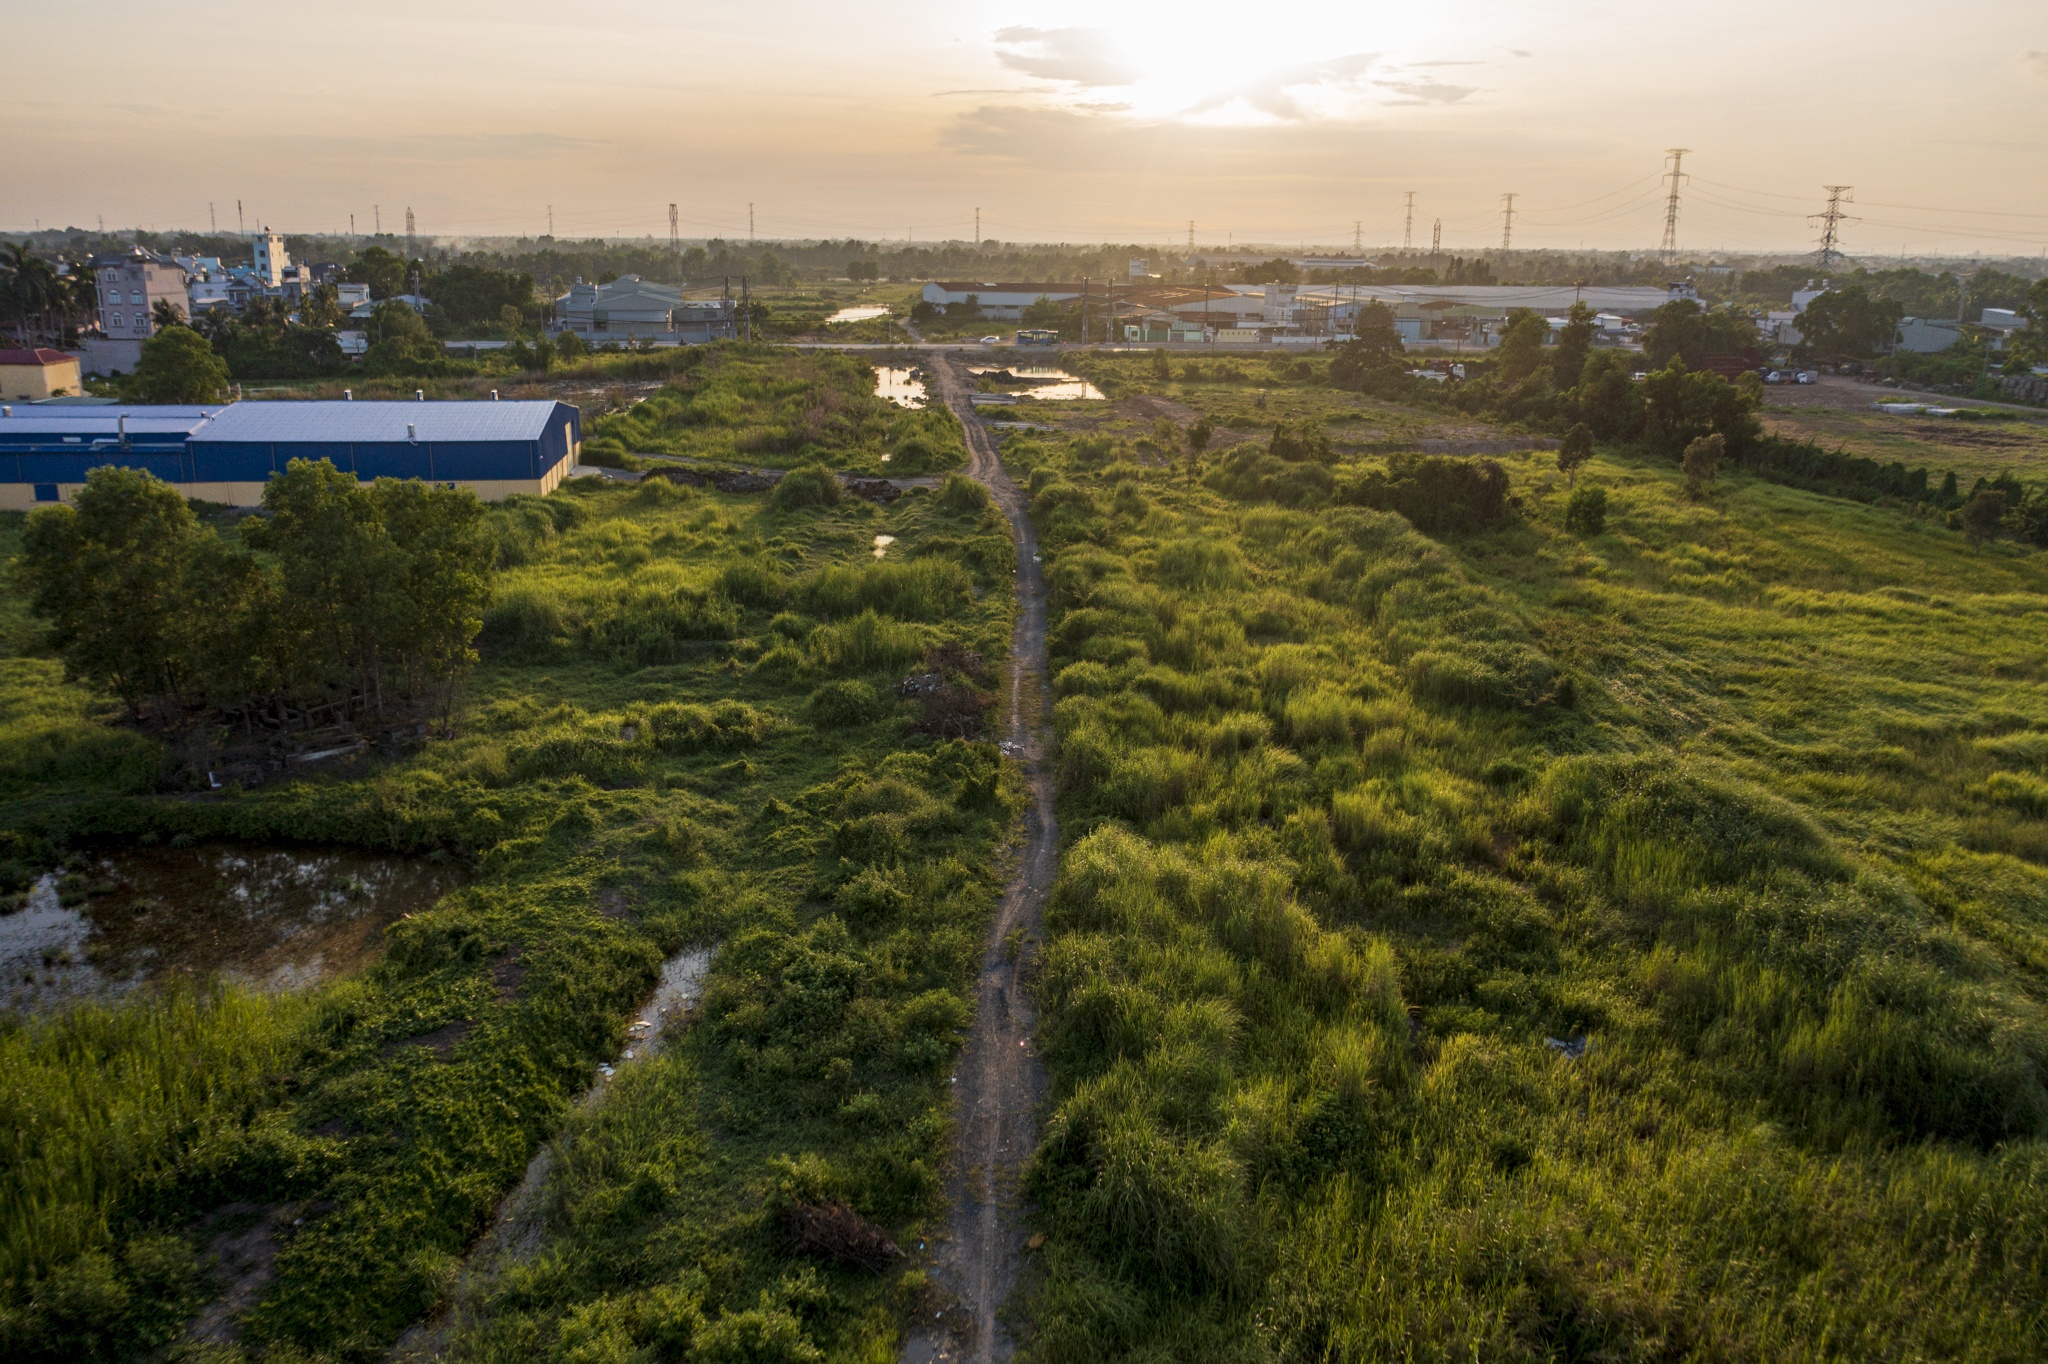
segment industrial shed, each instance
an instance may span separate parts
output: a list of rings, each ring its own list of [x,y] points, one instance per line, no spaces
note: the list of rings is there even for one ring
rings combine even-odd
[[[92,467],[110,463],[147,469],[192,498],[244,506],[259,503],[266,481],[295,458],[325,460],[365,481],[382,477],[413,478],[470,488],[492,502],[515,493],[547,494],[574,468],[581,447],[578,409],[556,401],[492,401],[391,401],[245,402],[216,407],[103,406],[90,408],[15,406],[0,412],[0,508],[19,509],[70,498]]]

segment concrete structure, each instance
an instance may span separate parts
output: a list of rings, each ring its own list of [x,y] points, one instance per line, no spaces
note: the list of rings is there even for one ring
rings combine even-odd
[[[1899,322],[1896,345],[1898,350],[1914,353],[1930,354],[1948,350],[1961,339],[1961,323],[1952,319],[1934,319],[1906,317]]]
[[[173,304],[182,315],[189,315],[189,299],[186,270],[172,258],[157,256],[133,247],[128,253],[96,256],[90,261],[97,285],[100,327],[108,339],[140,342],[155,333],[151,312],[159,301]]]
[[[1005,282],[935,282],[925,284],[922,294],[923,301],[941,307],[951,307],[973,301],[978,304],[981,314],[992,319],[1020,320],[1024,309],[1043,298],[1061,302],[1082,298],[1085,287],[1092,297],[1106,304],[1111,292],[1108,284]]]
[[[267,480],[294,459],[326,459],[365,482],[379,477],[414,478],[472,488],[484,500],[551,492],[575,468],[580,452],[580,414],[572,405],[544,401],[247,402],[216,406],[13,406],[0,416],[0,509],[24,509],[73,497],[91,468],[111,464],[148,469],[189,497],[248,507],[259,503]]]
[[[292,264],[282,236],[266,228],[254,240],[254,276],[265,288],[276,289],[283,287],[286,269]]]
[[[1984,308],[1981,313],[1979,325],[1990,333],[1990,345],[1993,350],[2003,350],[2012,336],[2028,326],[2028,319],[2016,310],[1999,308]]]
[[[697,344],[736,336],[738,312],[732,299],[684,300],[680,290],[631,274],[598,286],[579,282],[555,301],[556,330],[573,332],[592,343],[647,341],[662,345]]]
[[[45,348],[0,350],[0,398],[10,402],[36,402],[56,397],[79,396],[84,392],[79,358],[60,351]]]

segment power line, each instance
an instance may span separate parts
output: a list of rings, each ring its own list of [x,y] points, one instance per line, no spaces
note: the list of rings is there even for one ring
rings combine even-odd
[[[1822,226],[1818,259],[1819,267],[1825,272],[1841,261],[1842,253],[1839,248],[1839,226],[1848,216],[1842,210],[1842,203],[1854,202],[1847,197],[1853,187],[1845,185],[1825,185],[1830,197],[1826,208],[1822,213],[1810,216],[1809,220]]]
[[[1680,187],[1684,177],[1681,170],[1683,156],[1691,149],[1685,148],[1667,148],[1667,155],[1670,159],[1670,169],[1667,175],[1670,185],[1666,208],[1663,235],[1660,249],[1664,264],[1668,267],[1674,263],[1677,252],[1676,233],[1680,201]]]
[[[1406,201],[1403,236],[1403,252],[1412,249],[1412,234],[1414,215],[1415,191],[1407,191],[1404,196]]]

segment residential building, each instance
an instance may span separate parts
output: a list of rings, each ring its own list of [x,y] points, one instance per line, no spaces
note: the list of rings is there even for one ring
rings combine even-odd
[[[265,288],[276,289],[283,287],[286,269],[292,264],[282,236],[266,228],[253,241],[254,257],[253,274]]]
[[[363,401],[245,402],[216,406],[9,407],[0,417],[0,508],[20,510],[73,498],[91,468],[108,465],[147,469],[186,496],[238,506],[257,505],[268,480],[295,458],[326,459],[363,482],[386,476],[468,486],[486,500],[553,491],[575,467],[580,453],[580,416],[576,407],[551,401],[491,401]]]
[[[75,356],[47,348],[0,350],[0,398],[16,402],[37,402],[57,397],[77,396],[83,393],[80,360]]]
[[[101,331],[108,339],[142,341],[155,333],[152,311],[157,302],[167,302],[189,317],[189,296],[186,269],[173,259],[131,248],[127,253],[95,256],[91,263],[96,277]]]
[[[603,284],[575,283],[569,292],[555,300],[556,330],[573,332],[592,343],[645,341],[666,345],[702,343],[737,335],[737,310],[733,299],[684,299],[679,289],[629,274]]]
[[[1991,349],[2002,351],[2012,336],[2027,327],[2028,319],[2016,310],[1999,308],[1984,308],[1981,313],[1979,325],[1990,333]]]

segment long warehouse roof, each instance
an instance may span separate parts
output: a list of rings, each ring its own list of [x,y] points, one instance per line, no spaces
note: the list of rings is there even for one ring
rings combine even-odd
[[[553,400],[473,401],[268,401],[236,403],[224,409],[193,436],[200,442],[339,442],[362,443],[417,441],[428,442],[534,440],[541,438],[558,406]]]

